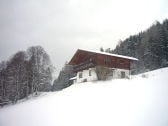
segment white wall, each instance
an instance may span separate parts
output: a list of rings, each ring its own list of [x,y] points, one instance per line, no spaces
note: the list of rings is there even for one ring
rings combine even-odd
[[[98,79],[97,76],[95,69],[96,68],[89,68],[89,69],[81,71],[82,73],[82,78],[79,78],[79,74],[80,72],[77,73],[77,83],[83,82],[85,80],[90,81],[94,81]],[[91,70],[91,76],[89,76],[89,70]]]
[[[90,81],[94,81],[98,80],[96,72],[96,69],[94,68],[88,68],[90,69],[84,70],[82,71],[77,73],[77,78],[78,79],[74,80],[74,83],[79,83],[84,82],[84,80]],[[121,69],[116,69],[112,68],[113,70],[113,74],[110,74],[113,76],[109,76],[108,79],[114,79],[121,78],[121,72],[125,72],[125,77],[128,78],[129,76],[130,71],[129,70]],[[82,73],[82,78],[79,78],[79,74]],[[91,76],[89,76],[89,70],[91,70]]]
[[[114,70],[112,79],[113,77],[113,79],[120,78],[121,78],[121,73],[122,71],[125,72],[125,77],[128,78],[129,76],[130,71],[129,70],[121,69],[117,69],[119,68],[115,69]]]

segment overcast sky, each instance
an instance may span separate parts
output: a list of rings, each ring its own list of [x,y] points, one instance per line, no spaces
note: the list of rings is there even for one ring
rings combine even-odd
[[[123,40],[130,35],[134,34],[146,29],[150,26],[157,20],[162,22],[166,18],[168,17],[168,0],[0,0],[0,61],[6,60],[15,53],[20,50],[26,50],[30,46],[35,45],[39,45],[43,46],[50,56],[53,63],[58,70],[62,67],[65,62],[70,60],[70,59],[78,48],[84,48],[88,49],[97,50],[101,47],[108,48],[106,47],[114,48],[119,40]]]

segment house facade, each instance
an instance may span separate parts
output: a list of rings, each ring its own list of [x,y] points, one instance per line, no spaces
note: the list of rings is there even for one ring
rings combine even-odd
[[[77,83],[91,81],[102,80],[118,78],[129,78],[130,72],[130,66],[133,61],[137,61],[138,59],[131,57],[124,56],[120,55],[113,54],[104,52],[87,50],[79,49],[78,49],[68,64],[73,66],[73,70],[76,76],[70,79],[73,83]]]

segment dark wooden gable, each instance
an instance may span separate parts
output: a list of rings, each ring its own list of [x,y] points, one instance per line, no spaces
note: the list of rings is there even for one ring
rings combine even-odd
[[[95,58],[96,54],[91,52],[85,51],[78,49],[72,58],[69,63],[71,65],[77,65],[88,60]]]
[[[69,63],[70,65],[74,65],[74,68],[76,72],[82,70],[87,69],[91,67],[97,66],[101,66],[111,68],[128,69],[130,69],[130,64],[131,60],[129,59],[115,56],[103,54],[94,52],[87,51],[78,49],[72,58]]]
[[[97,54],[96,63],[96,65],[101,66],[112,68],[128,69],[130,69],[130,60],[128,59],[118,57],[105,55],[101,54]]]

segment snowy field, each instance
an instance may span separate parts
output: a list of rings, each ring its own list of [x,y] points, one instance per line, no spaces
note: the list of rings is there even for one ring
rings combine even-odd
[[[59,92],[44,93],[41,97],[37,97],[30,100],[13,105],[0,108],[0,126],[168,126],[168,68],[163,68],[165,69],[161,69],[136,76],[132,77],[130,80],[126,79],[119,79],[107,81],[95,82],[90,82],[78,84],[72,86]]]

